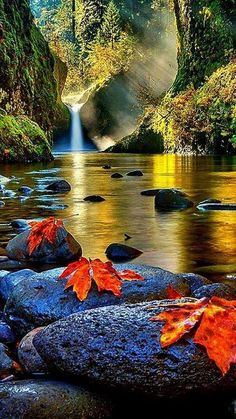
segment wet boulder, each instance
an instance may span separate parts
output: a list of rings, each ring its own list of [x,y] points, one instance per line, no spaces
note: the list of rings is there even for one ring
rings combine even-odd
[[[117,173],[113,173],[111,176],[111,178],[115,178],[120,179],[118,178],[123,178],[123,175],[119,173],[115,172]]]
[[[25,230],[30,228],[28,221],[23,219],[17,219],[10,222],[11,227],[17,230]]]
[[[1,379],[11,374],[12,370],[12,365],[13,361],[10,357],[8,353],[7,347],[2,343],[0,343],[0,379]]]
[[[66,180],[62,179],[61,180],[57,180],[53,182],[46,187],[46,190],[52,191],[58,193],[68,192],[71,191],[71,185]]]
[[[28,419],[61,419],[67,417],[71,419],[109,419],[112,415],[112,410],[111,403],[105,397],[100,395],[81,386],[76,385],[61,381],[51,380],[35,380],[31,379],[6,383],[2,383],[0,387],[0,415],[1,419],[17,419],[21,418]]]
[[[34,328],[47,325],[69,315],[98,307],[140,302],[166,298],[168,285],[172,285],[175,289],[185,296],[191,295],[191,288],[188,281],[172,273],[159,268],[142,265],[137,265],[125,264],[116,266],[118,272],[127,269],[132,269],[144,277],[144,281],[124,281],[122,288],[122,294],[120,298],[115,297],[111,292],[107,292],[99,293],[94,284],[86,300],[82,303],[76,298],[76,294],[70,289],[64,290],[67,280],[57,280],[64,269],[60,268],[38,273],[19,282],[15,287],[8,299],[5,308],[5,314],[7,322],[18,336],[22,337]]]
[[[163,190],[166,191],[175,191],[182,196],[186,196],[188,195],[184,192],[178,189],[173,188],[169,189],[162,189],[158,188],[160,189],[149,189],[141,191],[141,195],[146,196],[156,196],[159,192]]]
[[[141,177],[143,176],[143,172],[140,170],[133,170],[135,171],[131,171],[126,174],[126,176],[135,177]]]
[[[209,285],[213,283],[205,277],[201,275],[194,273],[181,273],[177,275],[180,280],[186,281],[186,282],[189,286],[191,291],[191,295],[194,296],[194,292],[204,285]]]
[[[160,189],[158,193],[155,196],[155,208],[159,210],[177,210],[186,209],[192,207],[193,207],[194,203],[188,198],[185,196],[183,196],[182,192],[177,190],[171,189]]]
[[[27,195],[32,193],[33,191],[33,189],[27,186],[24,185],[22,186],[17,190],[20,192]]]
[[[0,208],[1,208],[5,206],[5,202],[4,201],[0,201]]]
[[[15,336],[10,327],[5,321],[1,320],[0,323],[0,343],[7,344],[13,344],[15,341]]]
[[[64,226],[63,226],[58,229],[55,241],[52,245],[47,239],[43,239],[39,247],[30,255],[28,247],[28,239],[31,231],[25,231],[18,235],[14,239],[10,240],[6,248],[7,256],[11,259],[21,261],[29,261],[33,263],[58,263],[61,265],[66,262],[68,262],[80,257],[82,254],[82,250],[80,245],[72,235],[68,232]]]
[[[193,292],[193,296],[196,298],[211,297],[215,296],[229,300],[236,300],[236,289],[232,287],[229,285],[222,283],[215,283],[213,284],[205,285],[197,289]]]
[[[26,278],[30,278],[36,273],[32,270],[28,269],[24,269],[16,272],[9,273],[2,278],[0,280],[0,296],[3,301],[6,301],[9,296],[14,288],[18,283]]]
[[[36,328],[27,334],[21,341],[18,347],[18,355],[19,361],[24,370],[28,374],[45,374],[49,373],[49,369],[46,364],[40,356],[37,351],[33,343],[34,338],[38,332],[44,329],[42,328]]]
[[[108,246],[105,252],[106,255],[108,259],[116,263],[128,262],[138,257],[143,253],[142,251],[132,247],[122,244],[117,243],[113,243]]]
[[[198,392],[204,394],[236,390],[236,365],[232,366],[230,372],[224,377],[213,361],[208,358],[206,351],[203,347],[194,343],[191,335],[187,335],[177,343],[165,349],[161,348],[160,339],[163,322],[150,322],[150,317],[164,310],[163,301],[130,305],[104,307],[69,316],[47,327],[34,338],[34,345],[44,360],[62,374],[66,374],[77,379],[86,378],[92,383],[96,383],[113,388],[117,391],[121,389],[131,392],[146,394],[153,397],[176,397]],[[151,306],[153,310],[148,310]]]
[[[90,195],[92,196],[88,196],[84,198],[84,201],[87,202],[91,202],[96,203],[105,201],[105,198],[101,197],[103,196],[95,195]]]

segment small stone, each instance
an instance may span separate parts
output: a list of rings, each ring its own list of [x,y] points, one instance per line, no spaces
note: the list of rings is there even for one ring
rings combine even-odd
[[[123,178],[123,175],[119,173],[113,173],[111,176],[111,178],[118,178],[116,179],[120,178]]]
[[[103,196],[96,195],[92,195],[90,196],[86,196],[88,197],[84,198],[84,201],[89,202],[101,202],[105,201],[105,198],[101,197]]]
[[[5,202],[4,201],[0,201],[0,208],[1,208],[5,206]]]
[[[134,171],[129,172],[125,175],[128,176],[130,176],[137,177],[135,176],[139,177],[143,176],[143,172],[139,170],[136,170]]]
[[[56,181],[50,184],[46,187],[46,190],[49,190],[60,193],[61,192],[67,192],[71,191],[71,185],[65,180],[56,180]]]
[[[123,244],[115,243],[114,243],[109,245],[105,252],[106,255],[109,260],[119,263],[120,262],[126,262],[134,259],[140,256],[143,252],[135,248]]]
[[[102,166],[103,169],[107,170],[111,169],[111,166],[107,164],[107,165]]]
[[[215,211],[213,210],[226,211],[236,211],[236,204],[231,204],[215,203],[211,203],[207,204],[207,203],[205,204],[199,204],[197,207],[197,209],[204,211],[208,210]]]
[[[22,186],[17,190],[20,192],[24,194],[28,194],[27,195],[32,193],[33,191],[33,189],[27,186]]]

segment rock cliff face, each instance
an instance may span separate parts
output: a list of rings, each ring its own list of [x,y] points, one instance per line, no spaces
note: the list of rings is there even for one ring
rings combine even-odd
[[[0,119],[0,161],[6,160],[39,160],[51,158],[50,145],[52,131],[56,121],[66,120],[67,112],[61,102],[59,94],[60,90],[55,77],[55,61],[46,42],[34,23],[28,0],[0,0]],[[35,148],[34,141],[36,137],[39,147]],[[11,118],[11,124],[8,124],[8,118]],[[30,135],[32,130],[35,135]]]

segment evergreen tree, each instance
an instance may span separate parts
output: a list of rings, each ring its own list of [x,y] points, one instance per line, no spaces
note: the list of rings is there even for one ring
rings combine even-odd
[[[114,43],[120,39],[121,31],[120,17],[118,9],[115,4],[112,0],[108,5],[106,12],[105,12],[103,21],[101,29],[101,35],[102,39],[106,42],[111,43],[113,49],[114,47]]]
[[[104,13],[105,9],[104,0],[83,0],[83,17],[80,24],[80,35],[82,47],[83,50],[86,51],[88,50],[90,45],[97,37],[98,32],[101,27]]]

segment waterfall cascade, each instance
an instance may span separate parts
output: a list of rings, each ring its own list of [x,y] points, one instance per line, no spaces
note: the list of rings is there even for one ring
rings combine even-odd
[[[77,106],[77,104],[70,107],[69,108],[71,116],[71,122],[70,141],[71,151],[83,151],[84,149],[84,140],[83,131],[80,118],[80,113],[79,113],[81,106],[79,103]]]

